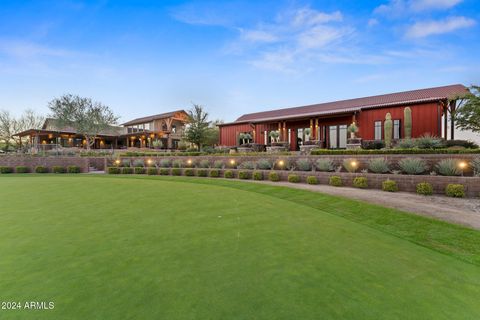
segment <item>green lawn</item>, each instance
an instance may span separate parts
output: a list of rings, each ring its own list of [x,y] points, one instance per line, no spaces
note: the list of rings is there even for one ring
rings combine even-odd
[[[0,319],[331,319],[480,319],[480,232],[355,201],[299,190],[233,181],[176,177],[5,175],[0,177],[0,301],[54,301],[54,310],[0,310]]]

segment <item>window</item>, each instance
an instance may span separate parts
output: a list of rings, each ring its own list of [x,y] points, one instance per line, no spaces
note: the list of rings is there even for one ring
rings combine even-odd
[[[400,120],[396,119],[398,120],[393,120],[393,139],[400,139],[401,137],[401,131]]]
[[[337,126],[329,126],[329,136],[330,148],[336,148],[338,147],[337,140]]]
[[[339,133],[339,148],[346,148],[347,140],[347,125],[339,125],[338,129]]]
[[[382,121],[375,121],[374,126],[374,139],[377,140],[381,140],[382,138]]]
[[[176,133],[176,125],[172,125],[171,131],[173,132],[171,133]]]
[[[151,126],[150,123],[145,123],[144,125],[144,129],[147,130],[151,130]]]

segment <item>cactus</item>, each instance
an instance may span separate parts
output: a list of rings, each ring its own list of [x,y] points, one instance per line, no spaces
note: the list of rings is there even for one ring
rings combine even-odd
[[[410,107],[406,107],[405,109],[404,107],[404,131],[405,139],[411,139],[412,125],[412,120],[411,111]]]
[[[391,114],[389,113],[387,113],[385,117],[384,128],[384,132],[385,146],[388,148],[390,148],[392,144],[392,136],[393,130],[392,132],[393,127],[393,123],[391,118]]]

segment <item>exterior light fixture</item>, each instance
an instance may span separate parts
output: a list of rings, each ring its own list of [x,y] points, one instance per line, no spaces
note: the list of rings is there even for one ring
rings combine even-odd
[[[467,164],[465,161],[462,161],[458,163],[458,165],[461,170],[461,175],[463,176],[464,169],[467,168],[468,165]]]
[[[189,165],[192,164],[192,160],[190,159],[188,159],[187,162]]]
[[[234,165],[235,164],[235,160],[233,159],[231,159],[230,162],[231,165]]]
[[[115,164],[118,164],[116,165],[120,164],[121,161],[118,159],[116,161],[115,159]]]
[[[151,158],[150,160],[149,158],[147,161],[148,164],[151,164],[152,162]]]
[[[284,160],[280,160],[278,163],[279,166],[282,167],[283,167],[285,163],[284,164]]]
[[[351,163],[350,163],[352,167],[357,167],[358,163],[355,161],[351,161]]]

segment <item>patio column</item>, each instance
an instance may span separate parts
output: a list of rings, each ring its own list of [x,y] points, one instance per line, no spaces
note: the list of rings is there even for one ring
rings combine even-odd
[[[443,109],[444,119],[444,139],[447,140],[448,136],[448,129],[447,131],[448,123],[448,105],[445,104]]]
[[[283,141],[286,141],[287,139],[286,134],[287,136],[286,121],[284,121],[283,126],[283,135],[284,133],[283,137],[284,135]]]
[[[320,140],[319,124],[318,119],[317,117],[315,120],[315,134],[314,139],[316,140]]]
[[[456,101],[451,101],[450,104],[450,108],[451,124],[450,122],[451,128],[451,140],[454,140],[454,134],[455,128],[454,119],[454,115],[456,108]]]

